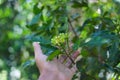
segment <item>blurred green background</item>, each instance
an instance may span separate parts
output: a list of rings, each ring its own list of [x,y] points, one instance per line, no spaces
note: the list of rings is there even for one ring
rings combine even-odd
[[[28,35],[31,35],[31,31],[27,28],[26,29],[26,24],[30,21],[33,15],[32,11],[33,5],[34,5],[36,1],[30,0],[0,0],[0,80],[37,80],[39,73],[38,75],[38,70],[37,70],[35,65],[31,66],[27,68],[24,68],[24,63],[27,65],[30,62],[28,61],[32,61],[34,62],[33,53],[32,42],[31,42],[26,39]],[[27,61],[29,62],[25,63]]]

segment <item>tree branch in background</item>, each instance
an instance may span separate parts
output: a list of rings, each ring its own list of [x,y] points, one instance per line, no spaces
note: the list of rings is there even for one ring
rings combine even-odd
[[[76,32],[69,18],[68,19],[69,24],[71,28],[71,29],[76,37],[78,38],[79,37]]]

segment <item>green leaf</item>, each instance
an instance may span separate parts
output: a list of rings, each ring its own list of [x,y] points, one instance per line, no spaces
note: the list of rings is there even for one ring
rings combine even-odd
[[[84,57],[86,57],[90,56],[90,54],[88,50],[82,49],[81,51],[81,55]]]
[[[99,24],[99,23],[101,20],[101,18],[99,17],[95,17],[93,18],[89,18],[86,20],[84,22],[82,26],[83,28],[87,25],[90,24],[94,25]]]
[[[48,17],[47,11],[48,13],[47,8],[45,8],[42,10],[42,14],[43,20],[46,24]]]
[[[29,28],[36,26],[39,22],[40,20],[41,14],[38,14],[34,16],[32,20],[27,26]]]
[[[54,51],[48,56],[47,60],[52,60],[60,54],[61,54],[61,51],[60,50],[56,50]]]
[[[111,19],[109,18],[102,18],[102,24],[104,28],[102,29],[106,29],[105,28],[109,30],[113,30],[111,31],[115,30],[115,25]]]
[[[23,63],[22,66],[24,69],[28,67],[29,66],[33,65],[35,62],[35,60],[29,60],[25,62],[24,61],[24,65]]]
[[[43,53],[48,56],[53,52],[58,49],[50,44],[40,44],[42,49]]]
[[[40,13],[41,13],[41,12],[43,8],[42,4],[38,3],[36,3],[33,8],[34,15],[35,13],[36,15]]]
[[[81,39],[75,38],[73,38],[73,43],[74,43],[72,47],[74,49],[72,50],[76,50],[80,47],[81,41]]]
[[[50,39],[46,39],[45,37],[33,34],[26,36],[26,39],[30,40],[28,41],[36,42],[40,42],[40,44],[47,44],[45,45],[50,44],[51,44],[51,43]]]
[[[78,0],[74,0],[73,3],[72,7],[74,8],[87,7],[88,5],[88,4],[87,0],[79,0],[81,1]]]
[[[99,46],[106,45],[106,47],[110,46],[112,41],[113,36],[115,39],[115,36],[111,34],[107,31],[101,31],[93,33],[90,37],[85,40],[85,44],[82,44],[87,46],[90,47],[95,47]]]

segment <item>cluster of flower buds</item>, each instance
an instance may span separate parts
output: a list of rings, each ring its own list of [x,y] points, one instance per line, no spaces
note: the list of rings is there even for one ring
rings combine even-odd
[[[66,39],[68,38],[68,34],[66,33],[60,33],[59,35],[54,37],[51,39],[51,43],[56,46],[60,46],[61,44],[65,43]]]

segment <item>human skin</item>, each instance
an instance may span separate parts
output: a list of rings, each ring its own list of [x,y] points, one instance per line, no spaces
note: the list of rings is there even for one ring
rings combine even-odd
[[[68,68],[68,67],[71,63],[69,59],[68,61],[67,59],[66,64],[62,64],[61,61],[63,61],[64,58],[62,57],[59,59],[54,59],[53,61],[49,61],[45,60],[47,59],[47,56],[43,54],[40,46],[38,42],[33,42],[34,52],[36,64],[39,70],[40,74],[40,75],[38,80],[71,80],[76,70],[76,67],[75,66],[71,68]],[[75,59],[78,55],[79,54],[75,54],[75,56],[73,58]]]

